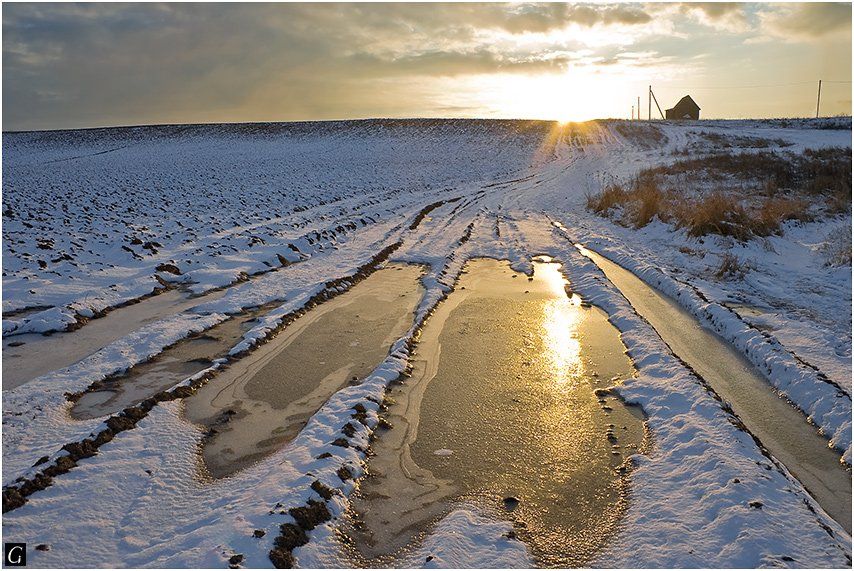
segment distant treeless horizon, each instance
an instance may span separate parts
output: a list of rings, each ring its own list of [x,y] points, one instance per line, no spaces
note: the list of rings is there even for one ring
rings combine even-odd
[[[501,121],[518,122],[551,122],[561,125],[581,124],[590,122],[629,121],[629,118],[609,117],[600,117],[575,121],[571,120],[501,117],[425,117],[357,117],[341,119],[304,119],[241,121],[218,121],[181,123],[177,122],[161,123],[109,124],[74,127],[64,127],[21,129],[3,128],[2,133],[21,133],[63,131],[79,131],[111,129],[131,129],[145,127],[151,128],[164,127],[199,127],[215,125],[247,125],[317,123],[351,123],[377,121],[455,121],[484,121],[497,122]],[[816,116],[800,115],[774,117],[712,118],[705,117],[700,120],[719,121],[738,121],[811,120]],[[844,118],[853,117],[849,112],[831,115],[822,114],[821,119]],[[654,114],[652,121],[665,120]],[[649,120],[645,116],[637,121],[645,122]]]
[[[755,3],[473,4],[51,4],[19,3],[3,5],[3,131],[167,124],[264,122],[388,118],[478,118],[580,120],[630,117],[639,97],[641,118],[648,118],[647,89],[651,84],[663,111],[688,93],[701,107],[701,118],[809,117],[815,114],[818,79],[822,79],[821,115],[851,115],[851,5],[834,3],[786,4]]]

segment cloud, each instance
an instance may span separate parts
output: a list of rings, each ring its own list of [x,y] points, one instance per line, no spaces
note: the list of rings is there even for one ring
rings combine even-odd
[[[563,68],[573,59],[563,54],[555,56],[543,54],[532,54],[516,57],[498,54],[485,50],[464,53],[437,51],[386,59],[362,53],[351,56],[346,63],[350,69],[361,72],[364,76],[374,75],[384,77],[395,75],[401,76],[422,75],[451,77],[461,75],[496,73],[532,73],[553,72]]]
[[[4,128],[38,125],[189,120],[210,120],[212,115],[238,119],[257,114],[286,119],[310,106],[302,98],[321,100],[341,116],[378,98],[371,82],[383,77],[419,76],[426,77],[497,73],[542,73],[560,71],[572,58],[567,55],[580,46],[576,35],[564,33],[568,26],[599,30],[614,26],[640,26],[651,19],[640,5],[615,5],[546,3],[496,4],[329,4],[10,4],[3,9]],[[523,45],[521,38],[537,37],[552,33],[552,38]],[[312,95],[312,90],[323,90],[323,95]]]
[[[744,33],[752,29],[746,13],[747,4],[736,2],[685,2],[672,5],[674,11],[686,16],[702,25],[716,30],[734,33]],[[667,10],[670,5],[664,4],[663,9]]]
[[[632,4],[613,4],[521,3],[516,4],[500,3],[456,3],[452,4],[391,4],[391,11],[382,10],[388,19],[406,22],[413,27],[421,26],[437,29],[459,26],[499,29],[513,34],[540,33],[564,28],[572,24],[589,27],[600,25],[637,25],[649,22],[652,18],[641,6]]]
[[[635,52],[622,51],[608,55],[604,55],[593,59],[591,63],[600,66],[625,65],[635,67],[648,67],[655,66],[660,68],[677,62],[679,60],[674,56],[665,56],[653,51]]]
[[[851,4],[833,3],[805,3],[768,6],[759,13],[762,31],[769,36],[791,41],[808,41],[831,36],[851,36],[851,19],[852,9]]]
[[[732,14],[743,14],[744,7],[744,3],[734,2],[698,2],[694,3],[684,3],[682,8],[700,10],[710,18],[715,20],[724,18]]]
[[[365,3],[209,4],[92,3],[74,4],[12,3],[3,6],[3,104],[5,129],[85,126],[129,123],[315,119],[444,112],[433,106],[429,88],[474,76],[510,76],[522,82],[525,76],[585,72],[650,74],[644,68],[672,74],[678,69],[700,69],[691,57],[701,52],[748,62],[752,54],[737,51],[741,45],[716,31],[761,22],[770,38],[820,38],[823,34],[850,35],[850,11],[823,4],[811,5],[676,4],[454,3]]]
[[[742,32],[746,31],[750,28],[745,11],[745,5],[742,3],[721,2],[717,3],[704,2],[693,5],[692,10],[701,22],[714,28],[726,30],[734,32]]]
[[[625,25],[636,25],[648,23],[652,18],[645,10],[638,6],[623,4],[615,5],[576,5],[567,8],[567,20],[581,25],[592,26],[599,24],[610,25],[620,24]]]

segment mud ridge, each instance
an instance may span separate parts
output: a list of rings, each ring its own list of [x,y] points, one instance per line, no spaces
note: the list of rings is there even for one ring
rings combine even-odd
[[[91,321],[105,316],[112,311],[137,304],[152,297],[159,295],[175,287],[174,285],[167,282],[155,275],[155,279],[161,285],[153,288],[151,292],[93,312],[92,316],[87,317],[75,310],[74,315],[75,321],[60,329],[52,329],[40,333],[47,336],[57,333],[66,333],[75,331],[81,328]],[[4,339],[16,335],[17,328],[3,335]],[[71,307],[65,305],[65,308],[71,310]],[[48,307],[45,309],[50,309],[53,307]]]
[[[23,315],[28,314],[32,314],[47,310],[53,308],[53,306],[47,305],[36,305],[8,311],[3,312],[2,316],[4,319],[17,317]]]
[[[462,195],[453,199],[441,200],[430,204],[424,207],[415,217],[409,226],[409,230],[415,230],[429,213],[443,205],[456,202],[462,199]]]
[[[520,178],[505,181],[501,181],[487,184],[480,188],[489,188],[503,186],[512,184],[526,181],[534,178],[535,174],[532,174],[527,176]]]
[[[243,319],[251,316],[256,317],[273,310],[285,300],[275,300],[259,306],[244,308],[238,313],[230,315],[227,319],[201,331],[193,331],[188,335],[164,347],[157,353],[127,369],[110,374],[102,379],[93,382],[83,390],[72,393],[68,392],[64,393],[66,400],[72,403],[76,403],[86,394],[99,391],[110,390],[116,383],[133,374],[138,367],[155,362],[170,350],[185,342],[205,338],[216,328],[228,324],[237,319]],[[225,354],[219,355],[215,359],[227,358],[227,350]],[[215,358],[208,362],[213,363]]]

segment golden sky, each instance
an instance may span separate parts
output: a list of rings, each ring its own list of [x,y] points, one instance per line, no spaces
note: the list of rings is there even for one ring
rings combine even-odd
[[[647,114],[647,86],[651,83],[663,109],[671,106],[684,94],[692,94],[706,118],[811,116],[815,113],[816,83],[823,78],[822,114],[851,114],[851,4],[690,3],[606,4],[523,3],[341,4],[3,4],[3,130],[12,130],[165,123],[264,121],[393,117],[480,117],[576,120],[610,117],[628,118],[639,95],[644,119]]]

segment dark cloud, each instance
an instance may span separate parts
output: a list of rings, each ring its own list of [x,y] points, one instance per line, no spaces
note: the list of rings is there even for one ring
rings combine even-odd
[[[747,15],[748,4],[736,2],[687,2],[679,5],[680,12],[691,17],[703,25],[719,30],[734,33],[747,33],[751,27]]]
[[[631,25],[647,23],[651,18],[640,5],[630,4],[605,5],[601,4],[533,3],[509,4],[505,3],[399,4],[385,4],[379,11],[374,5],[369,8],[357,8],[363,24],[379,25],[377,18],[388,26],[403,24],[410,29],[450,30],[455,28],[466,27],[499,29],[515,34],[530,32],[545,32],[566,27],[569,23],[587,26],[621,24]]]
[[[709,18],[713,20],[719,20],[734,15],[742,15],[746,4],[738,2],[693,2],[691,3],[682,3],[682,11],[690,11],[697,10],[702,12]]]
[[[791,4],[785,5],[767,15],[765,22],[770,32],[782,37],[797,38],[817,38],[846,32],[850,35],[851,27],[852,7],[850,3],[822,3]]]
[[[616,24],[631,25],[644,24],[652,20],[650,15],[640,7],[626,4],[606,5],[578,5],[569,8],[569,20],[584,25],[591,26],[599,24],[610,25]]]
[[[547,31],[551,29],[564,27],[571,23],[589,27],[600,25],[612,25],[616,24],[631,25],[645,24],[651,20],[651,16],[639,6],[627,4],[606,5],[598,4],[568,4],[555,3],[543,5],[528,5],[512,11],[503,11],[507,15],[502,27],[514,33],[526,31]]]
[[[508,57],[484,50],[473,52],[430,52],[388,59],[366,54],[356,54],[348,58],[347,67],[361,75],[374,75],[382,77],[408,75],[442,76],[449,77],[462,75],[500,73],[537,73],[555,71],[564,68],[572,59],[565,56],[547,57],[528,56],[524,57]]]

